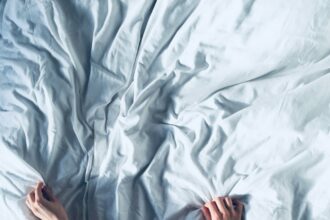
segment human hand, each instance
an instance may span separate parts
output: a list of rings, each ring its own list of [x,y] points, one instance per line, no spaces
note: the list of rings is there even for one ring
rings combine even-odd
[[[64,208],[60,202],[53,194],[49,188],[43,183],[39,182],[34,190],[28,194],[26,201],[26,203],[28,207],[32,212],[35,216],[42,220],[68,220],[68,217],[66,212]]]
[[[241,220],[243,211],[243,205],[240,201],[236,200],[233,201],[230,197],[218,197],[216,198],[215,198],[211,201],[207,203],[202,207],[202,211],[205,219],[208,220]]]

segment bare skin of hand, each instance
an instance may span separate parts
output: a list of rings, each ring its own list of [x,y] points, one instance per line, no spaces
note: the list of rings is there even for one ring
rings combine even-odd
[[[230,197],[219,197],[215,198],[211,201],[205,204],[202,208],[202,210],[205,220],[241,220],[243,211],[243,205],[240,201],[236,200],[233,201]]]
[[[34,190],[29,193],[26,200],[26,203],[28,207],[34,215],[38,218],[42,220],[68,220],[68,217],[66,212],[64,208],[60,202],[53,194],[49,188],[43,183],[39,182]]]

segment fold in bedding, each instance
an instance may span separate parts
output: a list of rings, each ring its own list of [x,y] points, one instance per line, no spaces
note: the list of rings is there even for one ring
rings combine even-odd
[[[152,0],[105,0],[95,1],[37,0],[1,0],[0,6],[0,219],[35,219],[24,204],[26,196],[38,181],[45,181],[64,204],[71,219],[202,219],[200,208],[204,202],[221,195],[240,196],[245,205],[245,219],[330,219],[330,192],[327,187],[330,183],[330,73],[330,0],[276,1],[248,0],[244,1]]]

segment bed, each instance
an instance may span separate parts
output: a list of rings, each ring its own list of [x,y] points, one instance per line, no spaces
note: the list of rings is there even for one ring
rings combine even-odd
[[[39,180],[48,184],[63,203],[71,219],[113,220],[140,219],[202,219],[200,208],[204,202],[221,195],[239,196],[245,205],[245,219],[303,219],[324,220],[330,218],[330,79],[330,0],[275,1],[267,0],[179,0],[0,0],[0,215],[0,219],[35,219],[24,204],[26,196]]]

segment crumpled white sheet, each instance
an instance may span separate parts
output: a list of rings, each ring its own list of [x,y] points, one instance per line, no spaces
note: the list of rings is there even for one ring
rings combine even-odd
[[[201,219],[200,206],[216,195],[240,195],[245,204],[245,219],[330,219],[330,168],[330,28],[330,0],[275,1],[247,0],[200,1],[196,0],[133,0],[81,0],[1,0],[0,8],[0,219],[34,219],[25,206],[25,197],[38,180],[43,180],[52,187],[68,211],[71,219]]]

